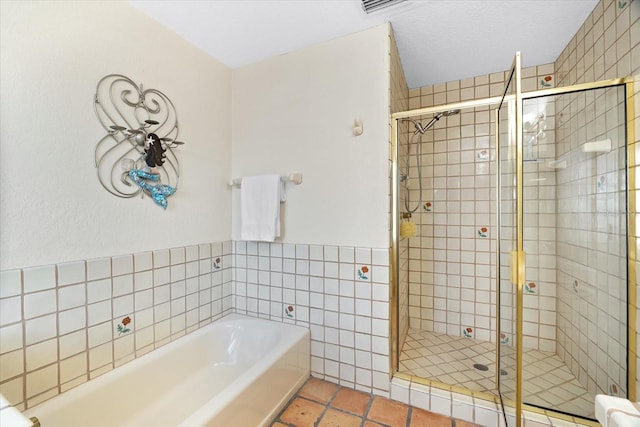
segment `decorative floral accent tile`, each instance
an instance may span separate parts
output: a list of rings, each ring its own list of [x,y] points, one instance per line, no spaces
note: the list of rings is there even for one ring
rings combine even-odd
[[[628,1],[628,0],[618,0],[618,9],[620,10],[624,9],[629,2]]]
[[[462,330],[462,335],[467,338],[473,338],[473,328],[469,327],[467,327]]]
[[[432,208],[432,203],[430,202],[425,202],[423,206],[423,210],[426,212],[431,212]]]
[[[478,237],[480,237],[484,238],[488,237],[488,228],[484,227],[482,227],[477,230]]]
[[[213,262],[213,268],[216,269],[220,269],[221,267],[221,260],[218,256]]]
[[[294,308],[292,305],[288,305],[290,306],[285,307],[284,312],[287,317],[292,318],[294,317]]]
[[[619,389],[616,384],[612,383],[611,383],[609,387],[609,395],[618,397],[619,395]]]
[[[553,87],[553,76],[549,75],[546,76],[540,80],[540,87],[547,87],[545,88]]]
[[[129,316],[125,316],[127,317],[123,318],[116,328],[119,335],[130,332],[132,330],[127,326],[131,323],[131,319]]]
[[[579,285],[577,280],[578,279],[574,280],[573,285],[573,289],[575,293],[578,293],[578,287]]]
[[[368,280],[369,278],[367,275],[368,271],[369,273],[369,268],[366,266],[362,266],[357,272],[358,278],[361,280]]]
[[[485,149],[478,151],[477,155],[477,159],[480,161],[485,161],[489,160],[489,151]]]
[[[536,294],[536,284],[533,282],[529,282],[524,285],[524,289],[526,293],[531,294]]]
[[[500,333],[500,343],[503,344],[508,344],[509,342],[509,337],[504,333]]]
[[[599,193],[606,192],[606,176],[604,175],[600,175],[597,180],[597,192]]]

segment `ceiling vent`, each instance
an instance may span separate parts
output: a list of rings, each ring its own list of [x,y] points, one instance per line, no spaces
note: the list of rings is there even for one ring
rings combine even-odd
[[[364,10],[367,14],[380,10],[380,9],[395,5],[407,0],[362,0],[362,6]]]

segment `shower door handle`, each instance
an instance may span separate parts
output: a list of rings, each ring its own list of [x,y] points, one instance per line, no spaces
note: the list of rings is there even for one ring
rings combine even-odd
[[[511,282],[513,285],[520,286],[524,284],[525,280],[525,260],[526,256],[524,251],[510,251],[510,262]]]

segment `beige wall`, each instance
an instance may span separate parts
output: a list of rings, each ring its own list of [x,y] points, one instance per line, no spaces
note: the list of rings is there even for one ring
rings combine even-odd
[[[33,2],[1,1],[0,8],[0,228],[2,235],[0,246],[0,391],[22,410],[121,365],[231,311],[231,231],[230,192],[225,183],[231,175],[231,70],[124,2]],[[122,73],[145,87],[162,91],[174,102],[180,126],[180,139],[187,143],[177,151],[181,172],[178,192],[169,198],[166,212],[148,198],[119,199],[100,187],[93,162],[95,146],[105,133],[92,108],[97,83],[105,74]],[[127,316],[131,321],[128,333],[121,334],[115,329]]]
[[[284,214],[281,242],[292,243],[323,244],[388,248],[388,147],[389,65],[388,38],[389,26],[385,24],[368,30],[320,44],[235,70],[233,74],[233,177],[261,174],[301,172],[304,182],[299,186],[288,185]],[[239,238],[239,191],[233,191],[233,238]],[[362,120],[365,132],[360,136],[353,136],[352,127],[355,118]]]
[[[231,70],[155,22],[125,2],[32,2],[2,1],[0,17],[0,121],[0,221],[2,228],[0,267],[4,269],[31,266],[229,239],[231,226],[230,191],[225,185],[231,174]],[[180,138],[187,143],[177,151],[181,169],[179,189],[169,200],[169,208],[164,212],[148,198],[120,199],[108,193],[99,184],[93,162],[94,148],[104,132],[93,111],[93,99],[98,81],[104,76],[113,73],[123,74],[148,88],[156,88],[166,94],[175,104],[180,125]]]

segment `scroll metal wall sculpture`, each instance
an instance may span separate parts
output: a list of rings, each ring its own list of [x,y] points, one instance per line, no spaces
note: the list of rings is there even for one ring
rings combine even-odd
[[[115,74],[104,76],[98,83],[94,101],[96,115],[107,133],[97,144],[95,150],[95,163],[99,181],[103,187],[113,195],[123,198],[148,195],[164,210],[167,206],[167,198],[176,192],[180,172],[179,163],[173,149],[185,143],[178,141],[178,120],[174,105],[166,95],[155,89],[143,89],[126,76]]]

